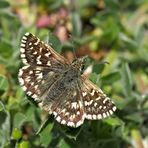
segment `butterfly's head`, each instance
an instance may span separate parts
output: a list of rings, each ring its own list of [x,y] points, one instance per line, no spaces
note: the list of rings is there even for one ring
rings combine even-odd
[[[76,68],[77,70],[78,68],[81,72],[84,68],[84,65],[86,60],[88,56],[84,56],[76,59],[72,62],[72,66]]]

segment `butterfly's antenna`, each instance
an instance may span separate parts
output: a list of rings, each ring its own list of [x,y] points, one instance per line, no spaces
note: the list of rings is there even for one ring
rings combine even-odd
[[[71,45],[72,43],[72,48],[75,60],[76,59],[77,59],[76,53],[74,47],[74,42],[73,38],[71,34],[69,34]]]

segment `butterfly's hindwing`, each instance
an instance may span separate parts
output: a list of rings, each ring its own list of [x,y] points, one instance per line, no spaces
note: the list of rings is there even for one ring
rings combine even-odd
[[[85,80],[82,94],[83,95],[83,99],[84,109],[86,114],[86,118],[88,119],[92,119],[93,120],[105,118],[113,114],[113,113],[116,109],[116,108],[114,104],[109,97],[108,97],[103,93],[101,89],[98,88],[92,83],[88,80]]]
[[[81,125],[82,124],[83,124],[85,118],[85,114],[83,106],[83,104],[82,100],[81,95],[78,89],[73,89],[70,91],[68,91],[68,95],[65,98],[65,100],[63,100],[62,104],[58,104],[58,106],[55,105],[57,104],[53,104],[53,106],[51,107],[56,120],[62,124],[65,124],[72,127],[77,127]]]
[[[44,82],[43,77],[46,73],[46,71],[43,71],[43,69],[39,67],[33,67],[29,65],[22,67],[19,71],[19,80],[20,84],[25,92],[30,96],[36,100],[40,101],[38,100],[40,99],[39,97],[40,93],[41,93],[39,88]]]

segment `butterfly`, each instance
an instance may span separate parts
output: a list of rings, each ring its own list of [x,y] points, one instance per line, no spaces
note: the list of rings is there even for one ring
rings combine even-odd
[[[85,119],[93,120],[102,119],[107,117],[113,114],[116,109],[115,105],[111,99],[104,94],[104,92],[89,80],[85,76],[82,72],[83,67],[85,63],[86,56],[75,59],[71,64],[70,62],[58,53],[51,47],[32,34],[27,32],[22,38],[21,43],[20,54],[22,61],[24,65],[19,71],[18,78],[23,90],[27,93],[26,94],[34,99],[42,109],[46,110],[49,114],[53,114],[55,119],[60,123],[75,128],[83,124]]]

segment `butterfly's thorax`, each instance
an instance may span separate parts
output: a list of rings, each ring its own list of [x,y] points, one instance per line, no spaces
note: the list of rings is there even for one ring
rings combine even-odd
[[[79,69],[74,68],[70,66],[70,68],[66,71],[63,73],[63,79],[66,86],[72,85],[79,79],[81,74],[79,70]]]
[[[71,92],[71,90],[72,90],[79,86],[81,73],[81,64],[80,64],[76,62],[71,64],[67,67],[66,68],[66,69],[62,71],[64,72],[61,72],[59,78],[55,80],[50,88],[47,93],[48,93],[48,98],[45,99],[47,103],[53,100],[60,99],[62,95],[62,99],[63,98],[64,98],[63,96],[68,94],[64,93],[67,92]]]

